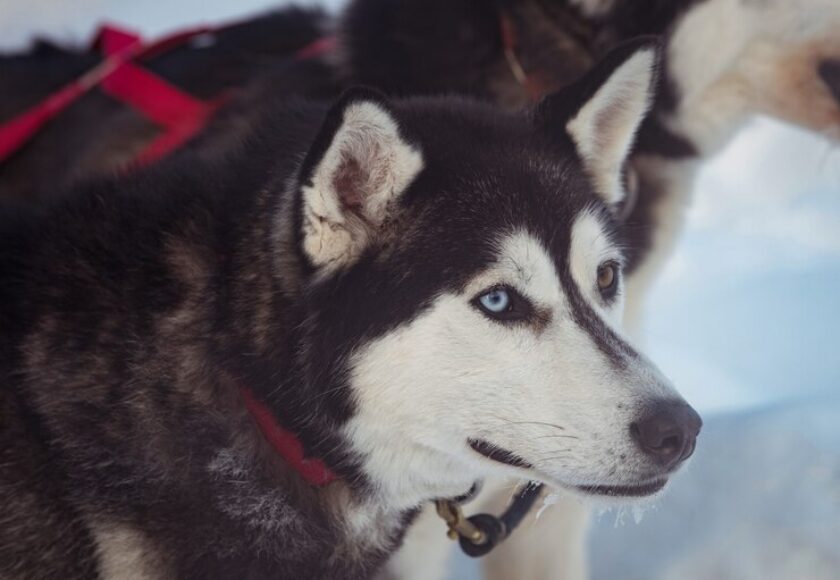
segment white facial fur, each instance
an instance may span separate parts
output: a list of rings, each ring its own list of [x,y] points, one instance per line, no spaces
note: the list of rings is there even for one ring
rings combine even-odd
[[[619,203],[624,197],[622,182],[622,169],[639,127],[651,105],[656,74],[656,52],[654,48],[639,49],[616,69],[609,78],[567,124],[566,130],[571,135],[597,190],[608,204]]]
[[[392,502],[407,508],[434,497],[454,496],[466,491],[475,480],[495,473],[530,477],[565,486],[639,483],[654,472],[631,441],[628,431],[641,403],[655,397],[677,397],[663,377],[643,358],[630,358],[621,371],[603,354],[589,333],[574,322],[571,303],[562,286],[552,258],[539,240],[521,230],[499,239],[497,261],[469,283],[463,293],[444,293],[415,320],[365,346],[353,356],[351,381],[358,411],[345,430],[350,442],[366,459],[365,468]],[[569,263],[574,280],[589,305],[612,326],[620,316],[620,304],[607,308],[597,297],[596,272],[602,260],[619,258],[594,213],[582,212],[574,223]],[[469,302],[484,290],[500,283],[512,286],[548,316],[544,325],[504,324],[489,319]],[[521,457],[536,468],[528,471],[489,460],[467,446],[470,438],[484,439]]]
[[[386,110],[374,102],[361,101],[347,105],[343,117],[343,122],[312,175],[311,186],[303,187],[303,248],[314,265],[326,273],[352,262],[371,241],[388,217],[388,209],[423,168],[423,158],[420,152],[401,138],[396,122]]]

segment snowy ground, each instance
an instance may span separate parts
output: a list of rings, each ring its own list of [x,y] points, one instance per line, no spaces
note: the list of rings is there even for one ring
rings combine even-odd
[[[763,120],[750,126],[701,176],[684,238],[650,299],[645,336],[649,353],[707,419],[694,462],[638,525],[631,513],[600,516],[591,541],[594,580],[824,580],[840,578],[840,359],[837,336],[840,321],[840,151],[811,135]],[[22,46],[34,31],[84,43],[99,20],[105,18],[133,26],[151,35],[184,25],[223,20],[275,5],[272,0],[182,0],[178,2],[117,0],[0,0],[0,50]],[[475,564],[459,558],[453,566],[453,580],[475,577]],[[343,2],[334,0],[323,3],[334,8]]]
[[[638,525],[630,512],[622,520],[615,512],[601,515],[590,542],[593,580],[838,580],[840,574],[840,395],[824,399],[714,416],[704,428],[703,441],[687,473],[678,479],[666,497],[644,512]]]
[[[837,580],[840,576],[840,412],[840,393],[830,397],[711,415],[704,426],[701,445],[687,470],[675,479],[663,498],[640,510],[610,510],[597,516],[589,545],[592,580]],[[476,563],[460,555],[455,560],[450,580],[478,579]]]

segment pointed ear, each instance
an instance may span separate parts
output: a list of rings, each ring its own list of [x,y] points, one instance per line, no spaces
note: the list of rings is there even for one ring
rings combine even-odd
[[[335,269],[350,264],[374,241],[393,211],[399,197],[423,168],[423,158],[421,152],[401,136],[398,125],[386,98],[378,92],[367,89],[351,89],[345,93],[331,109],[301,168],[299,217],[302,252],[315,269]]]
[[[610,53],[591,71],[571,86],[547,98],[538,106],[537,117],[540,122],[548,123],[551,131],[562,130],[570,137],[592,180],[598,194],[611,206],[623,201],[624,195],[622,171],[640,125],[651,106],[655,95],[660,49],[656,37],[643,37],[620,46]]]

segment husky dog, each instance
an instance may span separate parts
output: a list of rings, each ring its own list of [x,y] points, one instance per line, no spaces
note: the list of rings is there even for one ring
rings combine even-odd
[[[665,46],[662,79],[651,113],[641,127],[627,170],[628,199],[621,209],[621,228],[627,246],[625,326],[632,335],[639,328],[647,288],[663,265],[680,231],[695,176],[703,161],[717,154],[751,115],[764,114],[840,139],[840,4],[834,0],[501,0],[492,3],[468,0],[355,0],[346,12],[342,28],[345,76],[400,94],[455,92],[486,98],[513,108],[531,100],[536,93],[566,85],[615,43],[640,34],[662,34]],[[586,576],[584,543],[589,510],[572,499],[562,498],[537,521],[523,527],[484,559],[487,579],[578,579]],[[447,544],[437,531],[433,515],[425,515],[412,530],[405,545],[422,544],[415,553],[405,549],[391,564],[394,576],[427,580],[442,575]],[[477,511],[500,510],[510,498],[509,485],[487,486],[478,500]],[[500,17],[507,17],[515,38],[503,38]],[[425,563],[417,577],[418,561]]]
[[[656,493],[693,450],[701,421],[650,362],[621,335],[623,245],[614,215],[623,195],[621,168],[655,87],[656,44],[644,39],[617,50],[582,80],[524,113],[503,113],[489,105],[453,98],[388,99],[370,90],[351,90],[329,109],[305,102],[270,107],[246,141],[208,163],[185,154],[131,179],[90,185],[37,213],[5,216],[0,233],[0,501],[0,575],[4,578],[365,578],[395,549],[411,516],[429,499],[460,496],[485,476],[511,476],[540,480],[583,495],[640,496]],[[291,432],[307,459],[291,460],[269,433]],[[315,485],[306,473],[315,460],[334,476]]]

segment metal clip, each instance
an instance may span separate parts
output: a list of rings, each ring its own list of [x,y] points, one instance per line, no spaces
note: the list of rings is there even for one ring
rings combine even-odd
[[[460,537],[468,540],[475,545],[483,545],[487,540],[486,534],[467,519],[464,515],[460,506],[452,501],[444,500],[436,500],[436,509],[438,514],[446,523],[448,527],[447,535],[451,540],[456,540]]]

